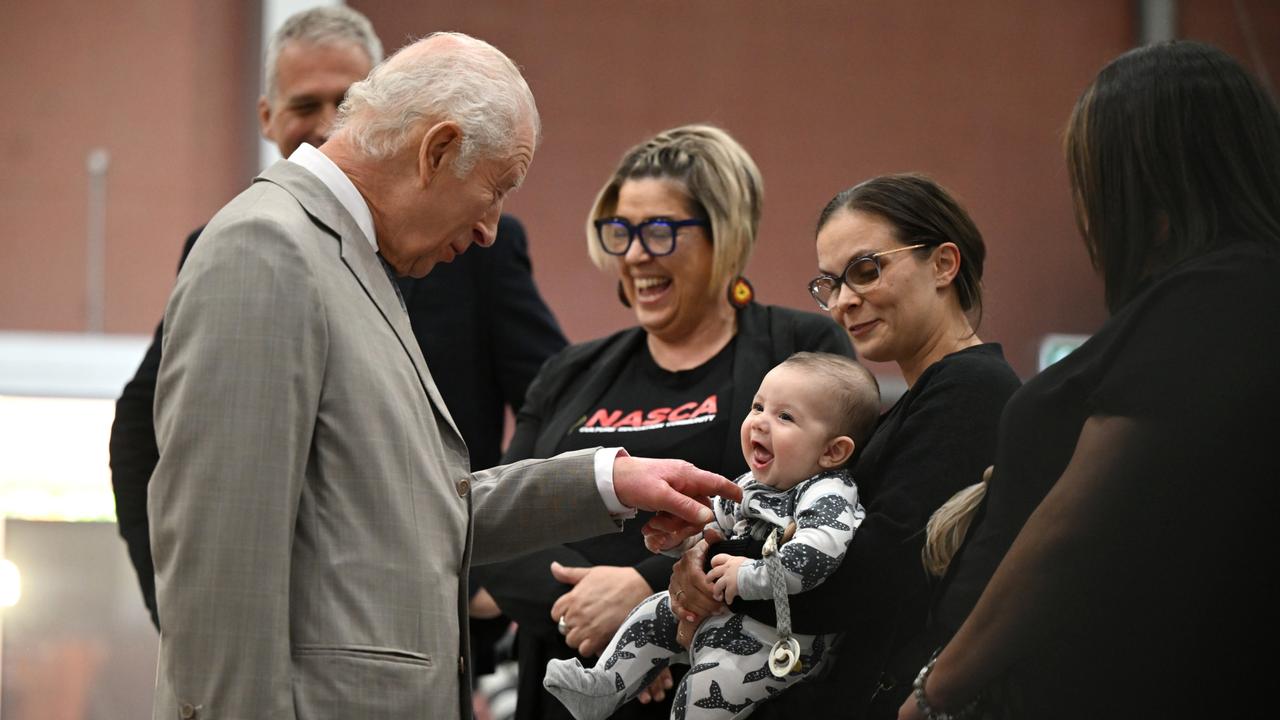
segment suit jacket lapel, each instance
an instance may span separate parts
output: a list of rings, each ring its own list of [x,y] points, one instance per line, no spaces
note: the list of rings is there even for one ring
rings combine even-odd
[[[423,389],[439,414],[460,439],[460,434],[431,376],[412,330],[406,311],[401,305],[392,280],[385,271],[371,244],[354,220],[337,199],[319,179],[299,165],[282,160],[271,166],[254,180],[275,183],[293,195],[311,218],[323,229],[338,240],[342,260],[390,326],[413,364]]]

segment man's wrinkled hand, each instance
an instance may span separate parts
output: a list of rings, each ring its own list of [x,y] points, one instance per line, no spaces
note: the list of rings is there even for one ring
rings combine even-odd
[[[665,532],[668,539],[683,534],[681,540],[692,535],[713,519],[710,503],[710,497],[719,496],[741,501],[742,489],[722,476],[700,469],[686,461],[632,457],[621,454],[614,460],[613,473],[614,491],[619,501],[628,507],[661,513],[666,517]],[[646,544],[652,548],[650,536],[646,534]],[[658,549],[668,549],[675,546],[677,542]]]
[[[691,523],[665,512],[659,512],[652,516],[649,520],[641,529],[645,545],[650,552],[659,553],[681,547],[688,538],[698,535],[702,530],[702,526]]]

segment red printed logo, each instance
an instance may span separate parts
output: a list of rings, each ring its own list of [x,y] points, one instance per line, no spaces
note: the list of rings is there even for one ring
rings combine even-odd
[[[659,407],[646,412],[642,410],[633,410],[629,412],[601,408],[588,415],[586,423],[580,428],[578,432],[590,433],[647,430],[705,423],[715,420],[717,409],[717,397],[713,393],[701,402],[691,401],[674,407]]]

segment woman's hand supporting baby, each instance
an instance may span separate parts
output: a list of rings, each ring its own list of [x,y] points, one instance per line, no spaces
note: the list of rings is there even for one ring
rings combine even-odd
[[[694,632],[703,619],[711,615],[717,615],[728,611],[727,606],[715,598],[715,587],[703,570],[708,547],[721,541],[722,537],[716,530],[708,529],[703,534],[703,538],[688,550],[674,566],[669,588],[672,611],[680,620],[676,639],[681,645],[687,648],[691,642]]]

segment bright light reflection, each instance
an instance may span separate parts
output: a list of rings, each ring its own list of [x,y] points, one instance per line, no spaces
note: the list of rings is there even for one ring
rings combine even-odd
[[[0,607],[14,607],[18,602],[21,595],[21,580],[19,570],[15,564],[6,559],[0,559]]]
[[[114,401],[105,399],[40,398],[0,396],[0,514],[9,517],[34,520],[83,521],[115,521],[114,504],[108,462],[108,445],[110,428],[114,415]]]

